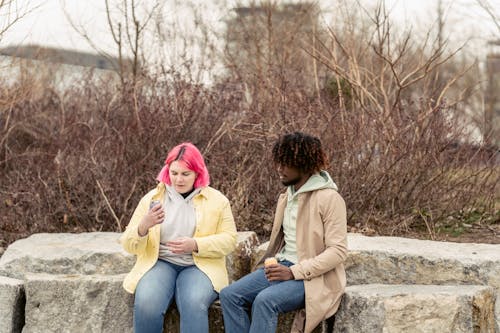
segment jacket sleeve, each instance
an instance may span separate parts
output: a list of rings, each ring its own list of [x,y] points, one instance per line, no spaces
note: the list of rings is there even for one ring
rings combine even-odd
[[[120,238],[120,242],[125,250],[130,253],[137,255],[145,252],[146,247],[149,233],[144,236],[143,237],[139,236],[138,229],[140,222],[143,217],[147,212],[149,208],[149,198],[145,195],[140,201],[134,212],[130,221],[126,229],[123,233]]]
[[[220,217],[217,223],[216,233],[206,236],[194,237],[198,247],[198,252],[192,254],[199,257],[207,257],[212,258],[225,256],[233,251],[236,246],[237,235],[236,228],[229,201],[227,201],[222,205]]]
[[[333,269],[337,266],[345,261],[347,256],[347,231],[346,208],[345,203],[341,196],[336,193],[335,197],[328,201],[328,203],[324,206],[322,216],[324,228],[324,233],[325,247],[324,251],[313,257],[308,259],[302,260],[298,263],[290,267],[296,280],[309,279],[319,276]]]

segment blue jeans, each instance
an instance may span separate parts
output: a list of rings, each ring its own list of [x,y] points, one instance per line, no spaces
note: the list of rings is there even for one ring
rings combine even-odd
[[[275,333],[279,314],[303,308],[305,305],[305,295],[304,284],[302,280],[294,280],[269,282],[265,276],[264,269],[260,268],[221,290],[219,298],[222,306],[224,323],[226,333]],[[283,261],[279,263],[288,266],[293,265],[290,261]],[[249,312],[251,312],[251,321],[250,319]]]
[[[208,308],[218,297],[209,278],[195,266],[179,266],[159,259],[156,264],[140,280],[135,291],[134,310],[134,333],[161,333],[163,330],[164,316],[174,297],[180,316],[180,331],[189,333],[194,332],[208,332]]]

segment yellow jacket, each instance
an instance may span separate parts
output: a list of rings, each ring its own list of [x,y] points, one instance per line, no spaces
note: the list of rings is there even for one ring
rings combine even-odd
[[[210,187],[205,187],[192,198],[196,213],[196,228],[193,238],[197,241],[198,252],[193,254],[194,264],[210,278],[215,291],[219,291],[228,284],[228,276],[225,261],[225,256],[233,251],[236,245],[237,233],[229,201],[222,193]],[[160,232],[160,223],[151,228],[146,236],[140,237],[138,233],[138,227],[143,216],[148,212],[151,200],[163,200],[167,186],[163,183],[159,183],[157,187],[145,195],[140,201],[132,216],[130,223],[120,238],[120,242],[126,251],[137,256],[136,262],[132,270],[126,277],[123,283],[124,290],[133,294],[139,281],[145,273],[155,265],[159,256]]]

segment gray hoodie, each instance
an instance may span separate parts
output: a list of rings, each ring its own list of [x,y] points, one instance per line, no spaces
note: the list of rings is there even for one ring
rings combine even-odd
[[[314,191],[327,188],[338,190],[337,186],[333,181],[328,172],[323,170],[318,173],[313,174],[295,193],[294,186],[288,186],[287,191],[287,205],[284,212],[283,225],[282,223],[284,233],[285,245],[282,249],[276,256],[279,260],[287,260],[293,263],[297,263],[298,261],[296,247],[296,228],[298,208],[298,195],[301,193]]]
[[[201,191],[199,188],[194,190],[188,197],[184,198],[181,194],[177,193],[172,186],[166,186],[166,192],[165,199],[163,203],[163,207],[165,212],[165,219],[161,224],[160,239],[159,258],[181,266],[186,266],[194,264],[193,258],[191,254],[175,254],[168,250],[164,244],[168,241],[176,239],[180,237],[192,237],[196,226],[196,216],[194,207],[192,203],[192,198]]]

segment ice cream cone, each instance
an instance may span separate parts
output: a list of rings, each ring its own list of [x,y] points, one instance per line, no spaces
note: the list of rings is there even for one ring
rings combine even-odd
[[[264,262],[264,266],[266,267],[270,265],[276,264],[278,263],[276,258],[274,257],[268,257],[270,258],[266,258]]]

